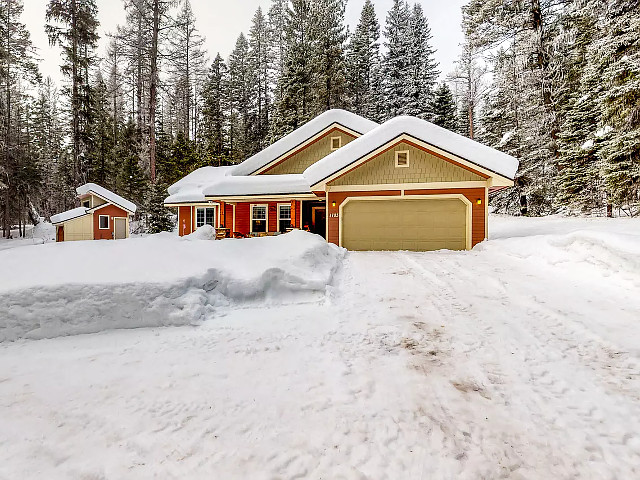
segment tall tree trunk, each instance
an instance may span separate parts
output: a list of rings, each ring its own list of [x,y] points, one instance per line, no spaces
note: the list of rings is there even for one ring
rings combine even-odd
[[[156,180],[156,134],[155,129],[157,101],[157,92],[158,70],[157,66],[158,52],[160,10],[159,0],[153,0],[153,26],[151,52],[151,68],[149,114],[149,123],[150,133],[149,147],[150,177],[154,184]]]
[[[11,35],[11,28],[10,24],[12,3],[8,1],[6,13],[6,42],[5,46],[6,52],[6,105],[5,146],[5,160],[7,167],[7,180],[5,200],[4,223],[4,229],[9,231],[4,236],[9,236],[11,231],[10,206],[11,197],[10,192],[10,160],[11,150],[10,146],[11,138],[11,91],[10,84],[11,62],[10,47]]]
[[[78,84],[77,80],[78,72],[78,52],[77,29],[77,0],[71,0],[71,24],[72,46],[72,110],[73,162],[73,178],[76,183],[80,180],[81,169],[79,159],[80,158],[79,151],[80,134],[79,123],[79,113]]]

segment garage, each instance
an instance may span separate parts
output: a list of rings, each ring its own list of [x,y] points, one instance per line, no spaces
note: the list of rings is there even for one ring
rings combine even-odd
[[[469,218],[471,205],[464,197],[456,195],[444,196],[416,196],[412,198],[404,197],[370,197],[348,198],[341,206],[340,245],[350,250],[402,250],[425,251],[444,249],[463,250],[470,248],[470,222]]]

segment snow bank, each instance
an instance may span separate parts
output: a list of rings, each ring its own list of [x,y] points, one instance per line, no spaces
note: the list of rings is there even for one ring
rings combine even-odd
[[[202,190],[209,185],[215,183],[229,174],[234,167],[228,166],[212,167],[214,166],[207,166],[198,169],[192,172],[172,185],[168,189],[169,196],[164,201],[165,204],[194,202],[206,201]]]
[[[22,338],[45,338],[72,334],[97,332],[107,329],[193,324],[200,321],[218,305],[252,302],[280,303],[321,299],[345,251],[327,242],[320,237],[298,230],[285,235],[242,240],[230,239],[218,241],[185,241],[171,234],[162,234],[113,242],[102,241],[57,243],[0,252],[0,264],[14,274],[0,278],[0,341]]]
[[[216,232],[215,228],[210,225],[204,225],[199,227],[193,232],[181,238],[188,241],[199,240],[215,240]]]

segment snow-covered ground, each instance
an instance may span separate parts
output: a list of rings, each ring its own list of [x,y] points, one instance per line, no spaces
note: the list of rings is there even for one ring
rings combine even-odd
[[[33,341],[23,340],[0,344],[0,479],[18,478],[139,479],[156,478],[303,479],[631,479],[640,478],[640,228],[639,220],[532,219],[492,217],[491,239],[470,252],[392,253],[348,253],[325,298],[313,303],[232,306],[216,305],[201,325],[114,331]]]

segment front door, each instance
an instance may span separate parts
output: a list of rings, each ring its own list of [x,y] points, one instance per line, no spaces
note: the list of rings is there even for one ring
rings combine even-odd
[[[127,238],[126,225],[126,219],[124,218],[114,218],[114,239],[123,239]]]
[[[311,232],[325,237],[326,231],[326,207],[322,206],[323,207],[312,207],[312,224],[310,228]]]
[[[61,224],[57,229],[57,242],[63,242],[64,240],[64,228]]]

